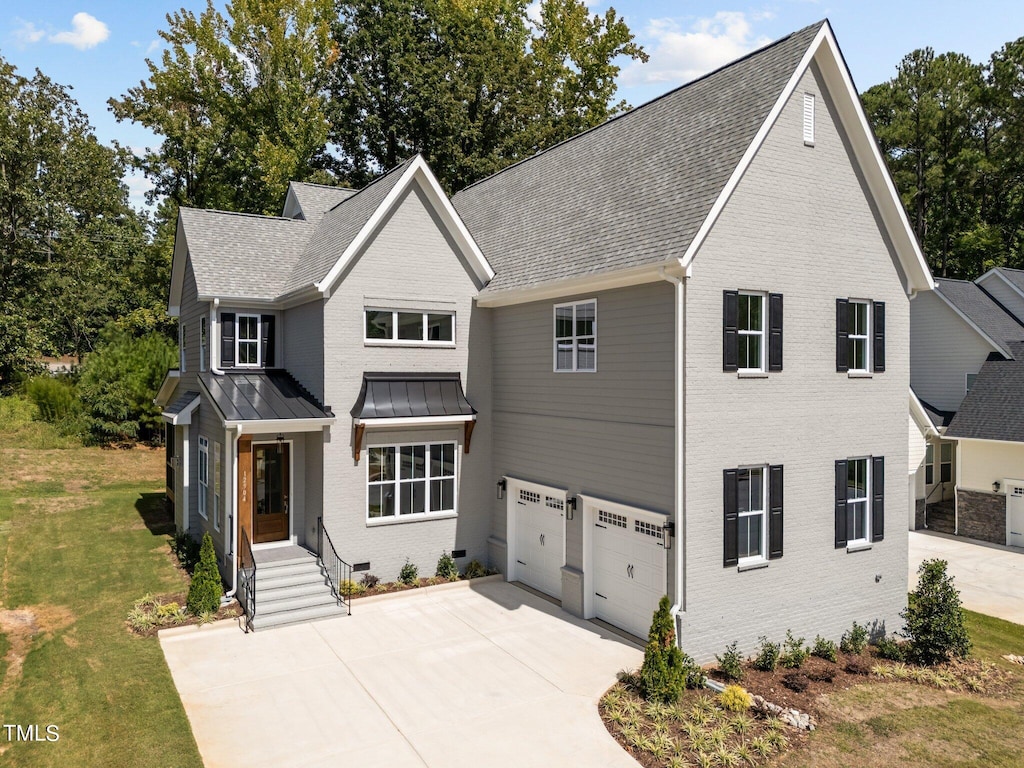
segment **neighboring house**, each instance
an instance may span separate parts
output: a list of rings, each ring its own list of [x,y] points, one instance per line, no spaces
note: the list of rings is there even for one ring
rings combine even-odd
[[[908,432],[910,297],[933,285],[828,24],[822,21],[446,198],[423,159],[414,157],[358,192],[293,183],[281,218],[181,209],[169,306],[182,328],[182,371],[164,386],[177,524],[194,532],[211,531],[230,586],[251,541],[257,563],[256,619],[264,612],[266,565],[281,544],[321,548],[318,518],[343,561],[392,580],[407,559],[429,575],[443,551],[453,551],[461,566],[474,557],[560,602],[567,611],[645,636],[660,595],[671,596],[683,647],[704,662],[734,639],[751,651],[759,635],[839,636],[855,620],[894,630],[906,600]]]
[[[935,291],[916,298],[911,305],[911,384],[926,417],[917,423],[927,438],[927,451],[917,475],[914,528],[925,528],[1000,544],[1024,546],[1024,271],[995,268],[973,282],[938,278]]]

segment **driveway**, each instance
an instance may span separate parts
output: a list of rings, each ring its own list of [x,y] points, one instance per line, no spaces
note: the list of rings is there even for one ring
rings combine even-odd
[[[909,591],[916,587],[918,565],[925,559],[939,558],[949,561],[947,572],[955,577],[954,585],[960,592],[962,603],[968,609],[1024,625],[1024,550],[949,537],[941,534],[912,531],[910,535],[909,558]]]
[[[634,761],[610,738],[596,712],[596,702],[620,669],[640,666],[642,650],[596,625],[570,616],[554,605],[522,589],[497,580],[484,580],[355,601],[353,616],[244,635],[233,623],[161,633],[160,641],[206,766],[423,766],[535,766],[568,765],[637,767]]]

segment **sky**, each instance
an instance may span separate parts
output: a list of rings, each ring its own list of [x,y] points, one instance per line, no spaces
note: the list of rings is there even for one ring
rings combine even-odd
[[[780,0],[761,2],[668,2],[664,0],[586,0],[593,11],[602,12],[611,5],[621,14],[651,58],[647,64],[624,61],[619,82],[619,95],[635,106],[821,18],[828,18],[860,91],[891,78],[901,58],[914,49],[930,46],[938,53],[954,50],[982,63],[1007,42],[1024,36],[1024,3],[1019,0],[834,0]],[[0,54],[26,76],[38,68],[60,84],[67,85],[91,121],[101,142],[116,141],[138,151],[159,141],[142,126],[117,122],[107,109],[107,98],[120,96],[149,75],[145,59],[159,60],[162,44],[157,31],[167,28],[166,15],[182,7],[200,13],[207,0],[4,0],[0,5]],[[140,176],[127,179],[134,204],[141,206],[149,182]],[[214,0],[221,9],[225,0]]]

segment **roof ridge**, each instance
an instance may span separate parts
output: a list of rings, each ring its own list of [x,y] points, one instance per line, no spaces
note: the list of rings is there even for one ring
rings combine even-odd
[[[745,54],[693,79],[671,89],[623,112],[613,115],[598,125],[591,127],[562,140],[553,145],[540,150],[464,187],[452,196],[454,198],[466,191],[507,171],[513,169],[582,137],[598,130],[614,122],[630,116],[655,103],[662,101],[679,92],[779,45],[813,28],[819,28],[828,22],[827,17],[815,23],[806,26]]]
[[[362,193],[382,180],[408,165],[412,161],[421,153],[417,153],[408,157],[400,163],[372,180],[367,184],[358,190],[323,213],[324,218],[329,213],[359,196]]]
[[[302,181],[297,181],[291,180],[290,184],[315,187],[334,190],[341,190],[346,191],[357,192],[360,191],[351,187],[346,187]]]
[[[198,208],[187,206],[181,206],[179,210],[199,213],[204,214],[215,214],[254,218],[264,219],[278,221],[299,223],[306,225],[311,223],[307,221],[288,217],[233,211],[229,211],[218,209]]]

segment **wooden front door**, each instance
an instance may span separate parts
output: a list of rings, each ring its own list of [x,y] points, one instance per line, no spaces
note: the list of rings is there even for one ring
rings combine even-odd
[[[289,539],[290,479],[290,446],[286,443],[254,444],[252,453],[253,462],[254,543],[271,542]]]

